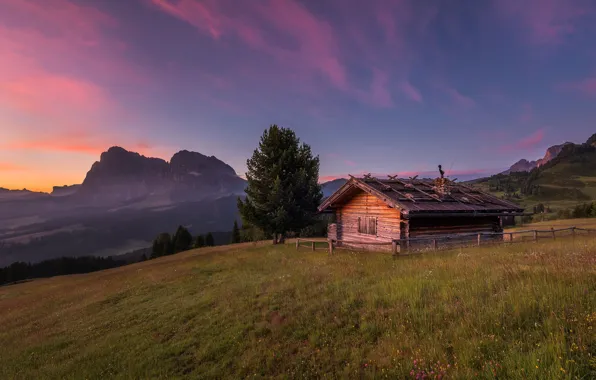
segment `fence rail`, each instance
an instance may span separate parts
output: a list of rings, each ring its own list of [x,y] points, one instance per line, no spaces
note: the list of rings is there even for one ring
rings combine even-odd
[[[402,239],[395,239],[383,242],[373,241],[360,241],[332,240],[322,241],[303,239],[296,239],[296,249],[307,246],[313,251],[320,249],[328,250],[329,254],[333,254],[334,248],[344,246],[350,247],[357,246],[384,246],[391,250],[393,255],[403,252],[447,249],[459,247],[472,246],[479,246],[491,244],[508,244],[531,241],[536,241],[539,239],[546,238],[555,240],[558,237],[595,234],[596,229],[581,228],[573,226],[564,228],[556,229],[541,230],[537,229],[506,232],[491,232],[469,233],[446,235],[439,235],[423,237],[417,237]]]

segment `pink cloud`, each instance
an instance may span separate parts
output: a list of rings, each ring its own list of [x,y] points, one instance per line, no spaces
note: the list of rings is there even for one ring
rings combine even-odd
[[[24,166],[16,164],[9,162],[0,162],[0,172],[5,171],[22,171],[26,169]]]
[[[369,91],[364,91],[357,89],[352,89],[348,91],[352,93],[363,102],[378,107],[389,107],[393,106],[393,102],[391,94],[388,89],[389,78],[389,74],[376,68],[373,68],[372,72],[373,76],[372,82]]]
[[[583,94],[591,96],[596,95],[596,77],[589,77],[582,80],[575,82],[569,82],[558,85],[558,89],[559,88],[563,90],[567,90],[579,92]]]
[[[386,2],[374,0],[365,6],[356,3],[349,7],[336,0],[330,1],[336,8],[336,17],[333,24],[310,11],[303,2],[296,0],[268,0],[238,3],[232,0],[147,0],[157,9],[195,27],[200,34],[224,46],[232,42],[240,42],[251,49],[272,58],[275,65],[264,78],[270,82],[275,74],[292,82],[291,90],[306,92],[312,96],[324,97],[321,85],[326,85],[364,103],[377,107],[392,107],[394,103],[392,89],[397,88],[410,98],[419,102],[423,100],[420,91],[407,82],[400,88],[395,86],[394,78],[407,77],[407,72],[419,47],[418,40],[422,38],[428,24],[436,15],[436,8],[414,6],[413,1]],[[361,58],[362,67],[372,71],[370,82],[364,85],[356,84],[348,70],[355,54]],[[363,12],[381,21],[377,26],[386,38],[380,41],[377,33],[372,33],[368,25],[353,22],[355,17],[362,18]],[[244,69],[252,72],[245,77],[259,76],[258,70],[253,67]]]
[[[211,1],[180,0],[174,1],[152,0],[153,4],[163,11],[188,23],[215,39],[221,39],[227,36],[238,38],[252,48],[270,55],[280,62],[299,70],[307,69],[321,74],[337,88],[344,89],[348,87],[346,69],[340,61],[338,44],[334,31],[328,23],[317,18],[299,3],[292,1],[277,1],[255,2],[242,12],[248,16],[243,18],[241,13],[232,11],[237,7],[237,3],[228,1]],[[298,46],[294,49],[288,49],[271,42],[267,29],[272,29],[293,39]]]
[[[422,96],[419,90],[410,83],[409,81],[404,81],[400,86],[401,91],[409,98],[417,102],[422,102]]]
[[[29,75],[10,81],[0,82],[0,100],[15,109],[31,114],[47,117],[59,118],[63,121],[75,112],[82,111],[92,113],[100,112],[109,106],[110,100],[102,88],[92,83],[83,80],[51,74],[40,70],[29,72]],[[40,92],[40,88],[45,89]]]
[[[528,150],[536,148],[543,140],[545,135],[544,129],[539,129],[530,135],[521,139],[514,143],[501,146],[500,149],[501,152],[507,152],[521,150]]]
[[[465,108],[470,108],[475,106],[475,101],[471,98],[462,94],[456,89],[452,87],[446,87],[445,90],[452,100],[456,105]]]
[[[528,41],[535,44],[559,44],[563,42],[565,38],[577,32],[577,25],[583,16],[594,11],[594,6],[587,2],[581,2],[570,0],[528,0],[524,1],[512,0],[495,0],[496,10],[501,14],[514,20],[525,29]]]
[[[0,145],[0,148],[7,150],[19,150],[42,151],[81,153],[93,155],[98,155],[111,145],[100,142],[91,135],[84,132],[68,134],[57,133],[41,138],[32,137],[25,139],[7,142]]]
[[[0,103],[4,110],[10,111],[14,118],[8,122],[20,126],[12,128],[11,133],[1,143],[6,149],[21,150],[39,150],[96,154],[109,145],[108,139],[120,144],[133,137],[113,127],[136,118],[132,110],[122,107],[109,90],[109,83],[120,86],[133,85],[140,89],[147,83],[144,70],[126,60],[124,54],[127,46],[110,34],[119,27],[119,22],[112,17],[92,7],[78,5],[68,0],[57,0],[50,2],[22,0],[8,0],[0,3]],[[113,135],[118,135],[118,141],[112,139]]]

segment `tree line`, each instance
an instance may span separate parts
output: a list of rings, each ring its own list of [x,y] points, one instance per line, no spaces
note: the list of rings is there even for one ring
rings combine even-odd
[[[283,243],[287,237],[298,236],[324,236],[329,220],[316,214],[323,195],[318,181],[319,171],[319,156],[313,156],[310,146],[302,142],[291,129],[271,125],[262,135],[260,141],[251,158],[247,160],[247,179],[246,198],[239,197],[237,203],[242,225],[234,221],[229,242],[234,243],[272,239],[274,244]],[[19,262],[2,269],[0,273],[0,284],[38,277],[90,272],[125,265],[126,261],[115,260],[111,258],[91,257],[67,258],[66,257],[33,264]],[[166,232],[160,233],[153,241],[149,259],[170,255],[193,248],[215,246],[216,242],[211,232],[193,237],[189,230],[183,226],[179,226],[173,235]],[[143,253],[141,260],[148,259]]]
[[[188,229],[180,225],[172,236],[166,232],[160,233],[153,241],[150,258],[152,259],[163,256],[171,255],[194,248],[200,248],[204,247],[215,246],[214,235],[210,232],[204,235],[198,235],[195,239]]]
[[[0,269],[0,285],[7,284],[37,278],[43,278],[61,275],[77,274],[88,273],[100,270],[113,268],[126,265],[127,261],[114,259],[110,257],[105,258],[103,257],[83,256],[85,257],[65,257],[47,260],[34,264],[23,262],[16,262],[6,267]]]

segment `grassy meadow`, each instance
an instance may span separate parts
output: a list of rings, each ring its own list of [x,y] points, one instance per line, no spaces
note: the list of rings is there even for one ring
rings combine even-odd
[[[244,244],[196,250],[115,269],[88,274],[42,279],[0,288],[0,379],[50,378],[73,379],[190,377],[194,378],[424,378],[452,378],[587,379],[596,377],[596,237],[577,238],[472,248],[391,258],[390,254],[339,250],[331,257],[324,251],[297,250],[291,245],[281,246]]]

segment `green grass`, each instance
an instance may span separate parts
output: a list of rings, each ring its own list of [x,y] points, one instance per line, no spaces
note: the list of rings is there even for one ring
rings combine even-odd
[[[596,241],[593,237],[477,248],[393,258],[388,254],[339,251],[331,257],[324,251],[297,250],[292,246],[262,246],[240,245],[197,250],[102,272],[39,280],[0,288],[0,379],[45,378],[75,379],[188,377],[193,378],[409,378],[411,371],[444,374],[448,378],[511,378],[528,379],[595,378],[596,366]]]

